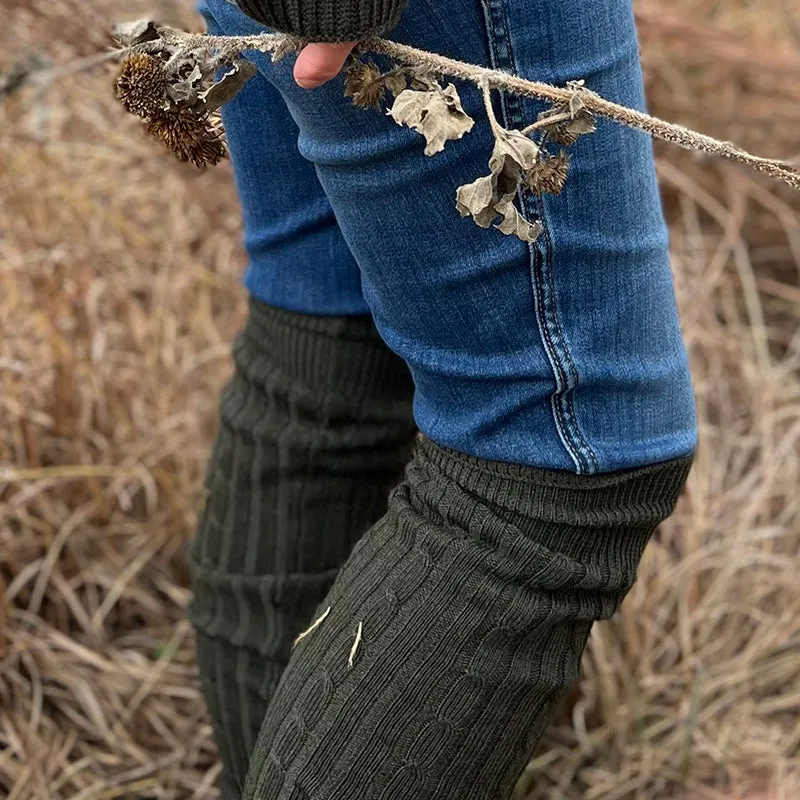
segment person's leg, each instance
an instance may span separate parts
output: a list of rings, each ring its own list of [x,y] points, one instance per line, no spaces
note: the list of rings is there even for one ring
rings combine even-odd
[[[220,785],[225,799],[238,797],[255,739],[295,637],[307,624],[355,542],[385,510],[387,497],[410,456],[415,429],[411,412],[412,385],[407,366],[380,341],[362,298],[359,275],[311,165],[299,157],[292,140],[297,132],[276,90],[263,78],[256,78],[224,112],[244,214],[249,266],[246,283],[253,294],[248,321],[234,348],[236,371],[222,398],[220,428],[208,472],[206,505],[191,551],[194,598],[189,612],[195,626],[200,673],[224,767]]]
[[[415,419],[425,436],[381,520],[361,539],[315,616],[316,624],[295,650],[262,726],[244,791],[245,800],[465,800],[506,799],[557,698],[575,678],[592,621],[611,616],[631,586],[642,550],[656,525],[671,512],[687,474],[696,437],[692,392],[672,291],[667,245],[649,142],[639,134],[604,123],[574,148],[571,178],[560,198],[524,199],[525,215],[542,219],[546,232],[532,247],[459,218],[454,208],[455,188],[485,173],[493,141],[479,95],[469,87],[462,92],[465,108],[478,121],[473,132],[428,160],[416,135],[343,100],[341,80],[311,93],[293,84],[290,64],[253,56],[260,69],[278,88],[299,128],[298,150],[313,163],[362,274],[365,297],[385,341],[410,365],[416,384]],[[559,83],[584,77],[589,87],[632,106],[643,104],[637,44],[629,0],[571,4],[539,0],[414,0],[393,36],[421,48]],[[230,35],[261,30],[225,0],[210,0],[221,28]],[[503,124],[519,128],[535,119],[538,106],[508,98],[499,104]]]

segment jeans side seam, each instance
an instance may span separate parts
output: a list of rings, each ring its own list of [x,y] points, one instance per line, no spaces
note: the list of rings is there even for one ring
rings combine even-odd
[[[557,386],[549,399],[558,436],[573,462],[579,474],[590,474],[599,471],[599,462],[596,454],[578,425],[574,403],[574,392],[578,384],[578,373],[563,330],[558,313],[552,265],[553,243],[542,199],[530,193],[520,193],[520,203],[527,219],[540,219],[544,228],[538,242],[529,244],[530,274],[534,299],[534,313],[546,354]],[[504,0],[481,0],[486,24],[492,68],[518,73],[513,53]],[[501,111],[505,127],[522,128],[525,124],[522,98],[501,92]]]

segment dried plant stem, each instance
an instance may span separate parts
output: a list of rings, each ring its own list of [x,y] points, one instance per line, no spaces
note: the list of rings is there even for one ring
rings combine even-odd
[[[501,128],[494,112],[491,96],[491,87],[488,80],[480,80],[478,85],[482,92],[488,119],[492,130],[495,136],[498,136]]]
[[[547,127],[570,121],[572,119],[572,115],[569,111],[561,114],[555,114],[546,118],[547,119],[538,120],[521,130],[526,137],[537,131]]]
[[[542,82],[529,80],[500,71],[467,63],[383,39],[372,38],[361,45],[362,50],[385,55],[400,63],[416,66],[447,76],[532,98],[542,99],[561,104],[570,102],[578,92],[586,109],[598,115],[684,148],[722,157],[744,165],[782,181],[796,189],[800,189],[800,170],[784,161],[756,156],[729,142],[719,140],[684,127],[610,101],[587,89],[572,87],[559,87]],[[269,53],[276,51],[288,38],[280,33],[238,37],[222,37],[174,32],[180,37],[187,48],[206,48],[234,54],[246,50],[254,50]]]

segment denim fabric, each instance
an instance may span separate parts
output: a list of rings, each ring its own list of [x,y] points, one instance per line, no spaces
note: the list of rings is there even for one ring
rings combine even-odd
[[[319,315],[372,314],[383,339],[410,365],[416,386],[415,416],[420,429],[436,443],[482,458],[587,474],[637,467],[688,454],[696,444],[694,400],[676,309],[663,219],[649,139],[601,119],[597,131],[574,146],[571,176],[560,197],[524,196],[524,215],[542,220],[546,231],[533,246],[476,225],[455,211],[455,188],[486,173],[493,141],[480,96],[472,86],[458,85],[465,108],[477,121],[472,132],[431,159],[423,155],[424,139],[379,113],[362,110],[343,98],[342,78],[312,92],[298,88],[292,80],[292,57],[273,65],[268,57],[252,54],[260,72],[224,113],[245,221],[249,265],[245,284],[256,297],[285,309]],[[641,109],[645,103],[631,0],[413,0],[391,38],[464,60],[559,84],[577,78],[610,99]],[[206,0],[200,6],[213,33],[242,34],[264,30],[227,0]],[[517,129],[534,120],[542,105],[506,95],[496,101],[501,123]]]

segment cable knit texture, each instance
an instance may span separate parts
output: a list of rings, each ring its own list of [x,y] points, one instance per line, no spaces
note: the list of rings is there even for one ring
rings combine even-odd
[[[593,621],[610,618],[633,583],[642,551],[657,524],[671,512],[691,466],[688,458],[622,474],[582,477],[477,460],[424,441],[418,448],[403,481],[390,497],[388,512],[356,546],[314,619],[331,610],[296,648],[262,726],[242,797],[252,800],[506,800],[546,724],[553,705],[578,675],[581,655]]]
[[[200,674],[224,766],[221,787],[224,800],[238,799],[252,750],[269,701],[289,656],[293,639],[308,623],[356,542],[385,511],[390,489],[397,484],[411,455],[415,432],[411,410],[413,388],[407,366],[382,343],[370,318],[317,318],[277,310],[253,300],[247,323],[234,348],[236,372],[223,394],[220,430],[208,472],[206,505],[190,557],[194,594],[189,614],[195,626]]]
[[[324,42],[358,41],[383,33],[396,25],[406,5],[406,0],[236,0],[237,5],[253,19],[275,30],[292,34],[309,41]]]

